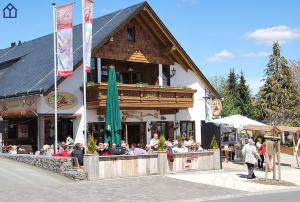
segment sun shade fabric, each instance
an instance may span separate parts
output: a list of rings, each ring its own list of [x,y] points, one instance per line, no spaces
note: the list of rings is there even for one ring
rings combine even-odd
[[[116,74],[115,69],[112,65],[109,69],[108,86],[107,91],[106,106],[105,127],[106,130],[104,139],[105,143],[120,144],[121,140],[120,134],[122,129],[120,109],[119,105],[118,92],[116,78]]]

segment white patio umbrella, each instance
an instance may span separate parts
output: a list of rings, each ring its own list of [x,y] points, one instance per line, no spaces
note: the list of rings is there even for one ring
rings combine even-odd
[[[242,130],[244,126],[250,125],[261,126],[265,126],[267,125],[249,118],[241,115],[231,115],[233,116],[223,117],[225,118],[216,119],[210,122],[212,122],[221,125],[227,125],[232,126],[237,129]]]

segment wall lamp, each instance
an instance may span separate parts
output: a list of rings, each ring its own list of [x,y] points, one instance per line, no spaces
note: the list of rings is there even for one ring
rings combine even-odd
[[[176,73],[176,69],[174,68],[173,67],[170,73],[170,78],[174,77]]]

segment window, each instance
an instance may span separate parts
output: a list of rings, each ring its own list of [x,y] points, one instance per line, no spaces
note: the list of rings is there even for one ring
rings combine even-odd
[[[180,129],[181,135],[186,137],[187,138],[192,137],[195,142],[195,122],[193,121],[181,121],[180,124]]]
[[[135,42],[135,27],[129,27],[127,30],[127,40],[130,42]]]
[[[157,133],[160,137],[160,135],[164,135],[167,140],[169,139],[169,140],[173,141],[174,139],[174,122],[170,122],[163,121],[159,122],[152,122],[152,137],[154,133]]]
[[[91,58],[91,72],[87,74],[87,81],[89,82],[93,82],[97,83],[98,82],[98,78],[97,63],[97,58]]]
[[[132,84],[141,83],[143,80],[143,76],[141,72],[135,72],[129,71],[131,72],[126,72],[121,74],[123,79],[122,80],[121,84],[122,83],[128,84]]]
[[[163,85],[166,86],[170,86],[170,66],[168,65],[163,65],[162,72],[163,70]]]

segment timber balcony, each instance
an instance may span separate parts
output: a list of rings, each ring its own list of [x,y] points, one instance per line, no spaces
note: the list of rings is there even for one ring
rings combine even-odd
[[[165,87],[150,86],[146,86],[131,84],[118,84],[119,97],[121,109],[155,109],[159,110],[178,109],[185,109],[193,107],[193,97],[197,90],[189,88]],[[105,83],[97,84],[87,87],[87,109],[93,109],[104,108],[106,104],[107,86],[106,82]]]

